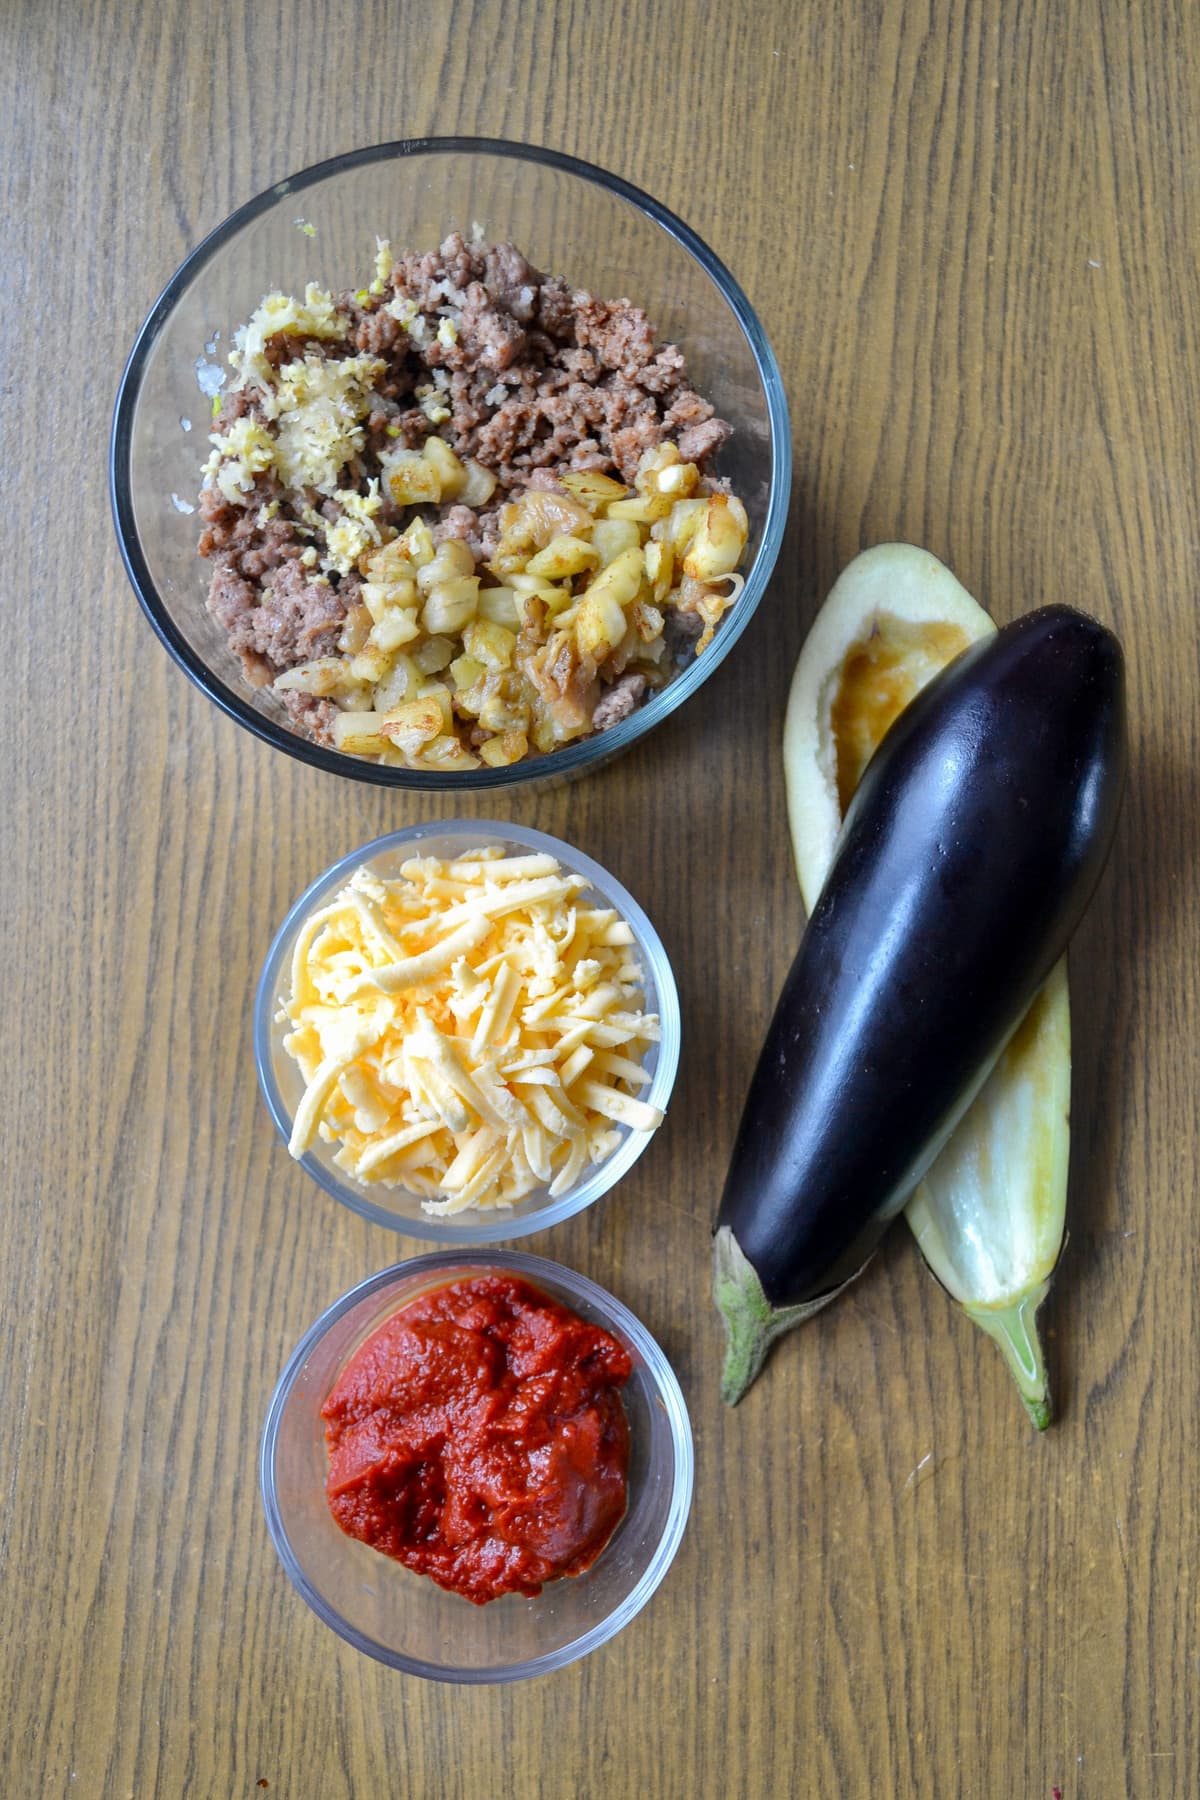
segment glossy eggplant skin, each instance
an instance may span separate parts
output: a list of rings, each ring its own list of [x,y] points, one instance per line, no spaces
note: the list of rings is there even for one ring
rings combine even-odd
[[[1052,606],[1027,615],[965,651],[905,709],[876,751],[847,812],[836,856],[778,1004],[746,1101],[717,1223],[729,1229],[772,1309],[814,1302],[854,1274],[945,1143],[1058,958],[1084,911],[1111,848],[1126,768],[1124,676],[1121,644],[1107,629],[1071,608]]]

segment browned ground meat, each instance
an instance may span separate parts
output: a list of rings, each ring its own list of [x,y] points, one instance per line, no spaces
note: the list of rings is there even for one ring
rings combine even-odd
[[[482,555],[482,550],[479,526],[479,515],[471,508],[462,504],[449,505],[433,526],[431,534],[435,546],[449,539],[459,540],[468,544],[477,559]]]
[[[332,726],[338,710],[332,701],[312,695],[293,691],[284,694],[284,700],[288,713],[295,723],[317,742],[329,746],[333,745]]]
[[[231,632],[238,626],[245,615],[257,606],[260,593],[253,583],[238,574],[230,559],[223,557],[212,575],[207,603],[209,612],[226,631]]]
[[[229,632],[233,648],[263,657],[278,672],[315,658],[334,655],[347,608],[343,599],[326,579],[310,579],[307,572],[296,562],[286,562],[272,576],[272,586],[260,590],[257,605],[241,613]]]
[[[728,429],[688,383],[683,355],[675,345],[658,346],[645,312],[627,300],[603,301],[537,270],[509,243],[473,249],[455,232],[434,252],[402,256],[393,269],[390,294],[361,301],[346,295],[340,304],[353,323],[354,346],[396,361],[409,393],[438,368],[448,373],[451,417],[445,436],[460,457],[474,457],[497,472],[505,488],[519,485],[523,472],[540,467],[596,468],[632,480],[640,452],[689,427],[710,425],[689,460],[704,461],[727,439]],[[420,349],[383,308],[392,297],[409,303],[434,326]],[[432,428],[420,410],[402,421],[405,441],[419,440]],[[443,344],[436,339],[436,321],[446,315],[456,319],[457,342]]]
[[[722,447],[729,434],[729,429],[725,423],[714,418],[688,427],[680,435],[677,441],[680,453],[684,460],[700,464]]]
[[[602,732],[621,722],[631,714],[646,691],[646,677],[640,673],[630,673],[620,677],[598,702],[592,720],[595,732]]]
[[[627,299],[602,300],[537,271],[511,243],[473,247],[455,232],[434,252],[401,255],[382,294],[344,294],[336,304],[349,329],[343,340],[274,336],[264,346],[270,365],[307,354],[326,358],[369,353],[383,361],[364,428],[364,449],[343,471],[343,484],[362,487],[379,473],[381,456],[402,447],[417,448],[435,431],[464,460],[473,459],[495,473],[499,487],[485,511],[454,503],[429,513],[434,539],[460,538],[478,559],[493,555],[499,539],[498,515],[505,501],[528,485],[552,485],[563,470],[597,470],[631,483],[642,453],[669,438],[700,468],[707,487],[723,486],[705,468],[729,436],[729,428],[688,382],[684,357],[676,345],[658,345],[646,313]],[[333,521],[342,509],[325,494],[284,492],[274,474],[257,478],[243,505],[231,504],[211,482],[202,492],[200,553],[214,562],[207,607],[228,634],[250,681],[259,687],[300,662],[335,653],[347,609],[357,596],[357,577],[314,573],[299,561],[314,541],[310,508]],[[647,691],[644,674],[625,674],[606,688],[591,668],[551,670],[556,687],[593,711],[593,730],[604,730],[628,715]],[[298,727],[327,742],[336,708],[327,700],[290,692],[285,703]],[[215,425],[223,432],[246,415],[266,418],[259,395],[248,387],[224,393]],[[668,619],[674,656],[690,652],[701,622]],[[436,381],[450,418],[434,423],[419,402]],[[381,523],[397,526],[401,516],[385,489]],[[408,327],[386,309],[394,302],[409,320]],[[448,318],[455,329],[439,337],[438,327]]]
[[[664,624],[664,636],[668,651],[676,662],[684,662],[689,658],[703,630],[703,620],[694,612],[682,612],[675,608],[667,613]]]

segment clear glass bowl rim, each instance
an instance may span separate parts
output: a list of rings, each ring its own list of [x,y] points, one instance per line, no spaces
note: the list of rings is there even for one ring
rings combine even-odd
[[[678,991],[670,961],[659,934],[639,903],[606,869],[572,845],[536,829],[498,820],[458,818],[420,823],[391,832],[345,854],[316,878],[291,906],[273,938],[259,976],[253,1014],[254,1057],[261,1095],[279,1135],[287,1144],[293,1122],[275,1082],[271,1064],[272,1030],[285,943],[310,910],[354,872],[380,854],[457,832],[482,842],[494,837],[553,854],[570,871],[580,873],[609,898],[630,925],[653,973],[662,1030],[658,1063],[646,1099],[665,1110],[674,1087],[680,1055],[682,1026]],[[591,1206],[624,1178],[648,1145],[644,1138],[626,1166],[619,1166],[621,1147],[560,1199],[525,1215],[472,1213],[450,1220],[429,1216],[402,1219],[329,1173],[317,1159],[306,1153],[299,1165],[326,1193],[366,1219],[393,1232],[448,1246],[459,1241],[480,1244],[510,1241],[551,1227]]]
[[[420,791],[477,790],[569,776],[618,754],[675,711],[725,659],[755,613],[777,561],[787,517],[791,480],[791,444],[788,405],[778,364],[753,307],[730,271],[689,226],[644,191],[593,164],[547,148],[501,139],[449,136],[395,140],[350,151],[308,167],[266,189],[232,213],[185,258],[158,297],[138,333],[122,374],[115,402],[109,461],[110,500],[122,562],[144,613],[163,646],[193,682],[228,715],[263,740],[316,768],[378,785]],[[198,272],[242,227],[280,201],[351,168],[409,156],[448,154],[494,155],[543,165],[594,183],[636,207],[676,240],[705,270],[735,314],[750,346],[766,396],[774,472],[761,542],[742,595],[704,655],[626,719],[602,734],[565,747],[552,755],[498,769],[485,768],[448,777],[432,772],[390,768],[330,750],[290,731],[259,712],[224,681],[188,644],[161,598],[141,544],[132,499],[133,428],[147,361],[177,300]]]
[[[260,1489],[270,1538],[287,1575],[302,1598],[325,1624],[360,1652],[407,1674],[464,1685],[505,1683],[549,1673],[578,1660],[611,1639],[643,1609],[664,1578],[679,1548],[690,1512],[694,1477],[694,1449],[688,1410],[675,1372],[651,1333],[621,1301],[589,1278],[549,1259],[517,1251],[447,1250],[407,1259],[364,1279],[331,1304],[305,1333],[288,1360],[274,1390],[265,1421],[259,1456]],[[633,1345],[650,1373],[672,1435],[674,1483],[664,1532],[646,1569],[624,1600],[606,1618],[567,1646],[518,1663],[473,1669],[430,1663],[396,1652],[354,1627],[310,1585],[284,1528],[275,1486],[275,1451],[283,1410],[298,1376],[316,1345],[334,1324],[361,1301],[409,1275],[463,1267],[500,1268],[527,1279],[533,1284],[556,1282],[596,1308],[607,1324]]]

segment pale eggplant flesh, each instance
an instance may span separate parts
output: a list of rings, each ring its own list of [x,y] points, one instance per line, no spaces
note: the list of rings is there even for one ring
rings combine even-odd
[[[1087,904],[1111,847],[1125,768],[1124,677],[1120,644],[1104,627],[1067,607],[1052,606],[1027,616],[964,651],[898,718],[873,757],[849,806],[834,860],[774,1016],[747,1099],[717,1222],[714,1288],[730,1336],[722,1392],[734,1402],[756,1376],[771,1339],[821,1306],[857,1271],[948,1140],[1059,957]]]
[[[1057,1265],[1064,1237],[1070,1141],[1070,1003],[1065,959],[1060,959],[1010,1040],[979,1095],[905,1206],[905,1217],[933,1274],[970,1319],[995,1341],[1013,1377],[1030,1418],[1039,1429],[1046,1429],[1052,1417],[1051,1393],[1036,1318]]]

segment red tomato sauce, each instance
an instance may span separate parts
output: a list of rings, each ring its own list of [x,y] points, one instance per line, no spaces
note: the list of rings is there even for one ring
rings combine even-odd
[[[599,1555],[625,1510],[629,1428],[619,1392],[632,1370],[628,1353],[609,1333],[584,1321],[521,1279],[495,1272],[432,1290],[403,1307],[367,1339],[350,1360],[322,1408],[330,1459],[326,1491],[332,1514],[343,1531],[479,1605],[506,1593],[536,1595],[545,1581],[585,1571]]]

